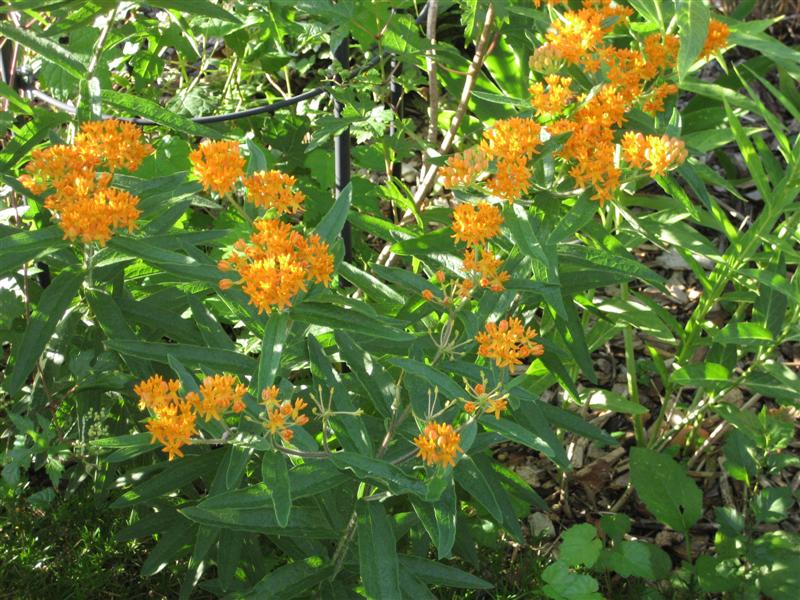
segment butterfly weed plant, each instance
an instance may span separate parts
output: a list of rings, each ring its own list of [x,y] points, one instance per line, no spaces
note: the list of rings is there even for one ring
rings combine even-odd
[[[3,491],[45,508],[59,497],[89,486],[100,505],[132,515],[118,539],[155,538],[141,571],[147,577],[176,562],[185,572],[180,597],[206,593],[215,597],[428,598],[462,589],[490,598],[497,579],[481,567],[484,548],[506,547],[535,553],[530,513],[556,514],[588,447],[626,481],[616,496],[573,501],[557,546],[518,597],[599,598],[620,593],[695,597],[724,593],[790,598],[799,564],[793,448],[799,383],[796,372],[798,329],[798,142],[800,54],[764,33],[769,21],[744,22],[748,1],[732,16],[715,15],[703,1],[535,0],[428,2],[427,33],[415,23],[412,2],[258,3],[196,1],[180,10],[101,2],[74,11],[13,1],[0,31],[39,70],[40,85],[60,97],[77,98],[75,120],[39,105],[5,85],[4,220],[0,235],[4,411]],[[248,92],[286,97],[316,77],[329,92],[283,112],[213,126],[191,121],[178,107],[240,108]],[[333,198],[331,138],[348,128],[355,140],[355,177]],[[355,55],[374,66],[347,79],[318,64],[321,56],[348,36]],[[383,108],[389,72],[408,95],[425,88],[427,107],[417,120]],[[493,455],[499,446],[527,457],[562,491],[551,494]],[[694,281],[694,300],[676,306],[673,285],[647,253],[666,256]],[[601,383],[598,356],[617,347],[622,387]],[[673,547],[647,541],[638,520],[651,516],[680,542]],[[419,157],[422,163],[414,192],[391,165]],[[354,259],[346,262],[340,233],[347,221],[353,227]],[[165,109],[147,86],[156,82],[175,93]],[[157,124],[141,127],[101,111],[146,116]],[[329,94],[345,107],[338,118],[328,114]],[[437,41],[436,21],[460,33]],[[724,497],[697,473],[712,473]]]

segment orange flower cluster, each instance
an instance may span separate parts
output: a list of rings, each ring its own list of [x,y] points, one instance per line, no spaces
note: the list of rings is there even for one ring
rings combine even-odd
[[[418,449],[417,456],[421,457],[427,465],[455,466],[455,459],[459,452],[464,452],[460,446],[460,434],[453,429],[452,424],[431,422],[427,423],[422,433],[413,440]]]
[[[495,292],[500,292],[505,289],[504,285],[510,278],[508,272],[500,271],[503,262],[492,253],[488,247],[484,248],[477,247],[466,250],[463,261],[464,266],[466,270],[477,273],[481,287],[488,288]],[[463,291],[462,296],[468,296],[473,286],[471,279],[466,279],[460,284]]]
[[[451,189],[462,187],[468,187],[477,181],[481,174],[487,170],[489,166],[489,158],[482,152],[476,148],[472,148],[460,153],[456,154],[449,157],[445,166],[441,167],[439,173],[442,178],[444,187]]]
[[[489,392],[486,391],[485,383],[477,384],[469,393],[473,399],[465,402],[464,409],[468,414],[473,414],[477,412],[493,413],[496,419],[499,419],[502,413],[508,408],[507,395],[499,393],[499,387]]]
[[[639,132],[627,132],[623,137],[621,144],[624,158],[633,168],[647,169],[652,177],[664,174],[668,170],[681,164],[686,160],[688,153],[682,140],[665,135],[661,136],[650,135],[646,136]]]
[[[75,139],[75,145],[87,153],[97,158],[108,170],[112,172],[119,168],[136,171],[141,163],[153,150],[152,145],[141,143],[141,131],[137,126],[131,123],[110,119],[110,120],[87,122],[82,125]]]
[[[246,392],[246,387],[238,382],[233,375],[216,375],[205,377],[200,387],[200,394],[193,392],[186,394],[186,400],[190,402],[198,414],[207,422],[212,419],[220,420],[223,414],[229,407],[237,414],[245,409],[243,398]]]
[[[574,95],[571,89],[572,81],[572,77],[564,77],[557,74],[552,74],[545,76],[545,83],[537,82],[533,83],[528,90],[531,95],[531,104],[536,109],[537,115],[551,116],[561,113],[573,99]]]
[[[482,356],[496,361],[497,366],[501,368],[522,364],[521,359],[531,356],[542,356],[544,347],[534,341],[538,333],[532,328],[525,328],[519,319],[512,317],[502,320],[499,324],[488,323],[484,331],[478,334],[475,339],[479,344],[478,352]]]
[[[137,207],[139,199],[128,192],[110,187],[113,171],[118,168],[136,171],[143,159],[152,152],[153,147],[141,141],[139,128],[131,124],[110,120],[101,122],[87,122],[82,125],[73,145],[56,145],[33,151],[31,160],[25,168],[25,174],[20,177],[20,182],[35,194],[41,194],[52,188],[53,192],[45,200],[45,206],[58,215],[65,239],[79,239],[84,243],[97,242],[103,246],[112,236],[115,229],[126,228],[133,232],[140,213]],[[105,167],[109,172],[98,173],[99,167]]]
[[[265,426],[272,435],[278,434],[287,442],[291,441],[294,431],[289,427],[293,425],[303,426],[309,421],[308,417],[300,412],[307,407],[307,403],[301,399],[295,399],[293,404],[288,400],[278,401],[279,390],[275,385],[262,391],[262,401],[266,408],[266,415],[267,421]]]
[[[189,156],[196,176],[206,191],[213,191],[222,196],[232,191],[237,180],[244,176],[245,159],[241,156],[238,141],[210,141],[206,140],[198,148],[191,152]]]
[[[275,219],[255,219],[249,242],[241,239],[236,242],[233,253],[218,265],[221,271],[237,271],[240,276],[240,280],[222,279],[219,285],[225,290],[236,284],[242,284],[242,289],[250,298],[250,303],[257,307],[259,312],[266,311],[269,315],[274,308],[281,310],[290,305],[292,297],[299,292],[307,290],[307,284],[311,281],[328,285],[334,269],[333,258],[326,243],[316,233],[306,238],[289,224]]]
[[[709,23],[707,35],[701,55],[703,58],[707,58],[723,48],[727,45],[730,31],[728,26],[722,22],[712,18]]]
[[[212,416],[219,420],[226,409],[231,408],[236,412],[240,412],[245,408],[242,399],[246,390],[232,375],[217,375],[205,378],[200,388],[201,394],[190,392],[182,399],[179,394],[180,381],[171,379],[166,381],[159,375],[155,375],[137,385],[133,389],[140,399],[139,408],[152,410],[154,416],[148,420],[146,427],[152,436],[151,443],[157,441],[163,445],[163,451],[169,454],[169,460],[173,460],[175,456],[183,457],[182,447],[191,443],[191,437],[197,433],[196,423],[197,415],[204,416],[207,422]]]
[[[490,238],[498,234],[503,221],[502,215],[499,208],[484,201],[480,201],[474,204],[464,203],[457,205],[453,212],[453,237],[458,241],[464,242],[469,246],[482,245]]]
[[[296,178],[276,170],[257,172],[245,179],[244,184],[247,189],[249,200],[257,206],[274,209],[281,213],[296,213],[305,199],[303,192],[292,189],[296,182]]]

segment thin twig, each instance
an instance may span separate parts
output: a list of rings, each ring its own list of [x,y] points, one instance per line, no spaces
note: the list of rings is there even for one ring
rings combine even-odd
[[[429,0],[427,19],[427,28],[426,32],[430,47],[426,52],[426,62],[428,73],[428,85],[429,123],[427,135],[427,141],[432,146],[437,145],[438,129],[439,99],[439,91],[437,79],[436,41],[437,33],[438,0]],[[428,167],[426,155],[423,155],[423,173]]]

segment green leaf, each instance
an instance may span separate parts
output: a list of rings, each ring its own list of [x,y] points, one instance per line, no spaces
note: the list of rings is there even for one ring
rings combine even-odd
[[[755,323],[739,322],[731,322],[713,335],[714,342],[722,344],[732,344],[745,347],[754,346],[758,346],[773,341],[773,334],[763,326]]]
[[[633,447],[630,454],[630,472],[631,482],[643,502],[654,516],[675,530],[686,533],[702,514],[702,492],[685,472],[684,468],[665,455],[647,448]]]
[[[415,336],[398,328],[398,323],[392,319],[385,319],[376,315],[368,315],[363,312],[328,303],[306,301],[291,309],[291,314],[294,319],[310,324],[327,327],[334,331],[342,330],[376,338],[385,339],[397,342],[411,342],[415,340]]]
[[[35,33],[26,28],[16,26],[9,22],[0,22],[0,35],[14,41],[31,50],[59,67],[74,78],[81,79],[86,73],[86,68],[83,59],[75,55],[59,44],[52,41],[43,35]]]
[[[36,308],[32,313],[27,325],[21,341],[11,350],[14,358],[14,367],[6,383],[6,390],[12,397],[19,391],[36,365],[56,329],[58,324],[64,316],[81,285],[83,279],[83,275],[66,271],[56,277],[43,292]]]
[[[430,389],[436,388],[448,399],[455,399],[464,397],[465,391],[451,377],[432,367],[416,360],[405,358],[392,358],[388,361],[393,365],[412,375],[416,376],[430,386]]]
[[[637,541],[631,541],[625,540],[616,545],[607,558],[608,566],[623,577],[640,577],[650,581],[654,581],[666,578],[672,569],[672,561],[666,552],[653,544]]]
[[[151,447],[156,447],[149,442],[151,435],[148,433],[137,433],[103,438],[89,441],[90,445],[102,448],[125,448],[142,447],[146,446]]]
[[[727,368],[722,365],[717,363],[708,362],[706,363],[695,363],[679,369],[672,374],[671,379],[675,385],[692,387],[715,388],[726,386],[730,383],[730,374]]]
[[[67,243],[63,239],[63,232],[55,225],[42,229],[31,231],[22,231],[0,238],[0,275],[21,268],[24,263],[50,254],[59,249],[66,247]]]
[[[770,487],[764,489],[752,499],[751,504],[754,515],[759,523],[777,523],[786,519],[794,502],[792,491],[791,487]]]
[[[151,576],[159,572],[171,562],[177,558],[183,549],[191,543],[196,533],[196,527],[192,526],[182,519],[165,532],[160,537],[158,544],[148,553],[147,558],[143,564],[141,570],[141,575],[145,577]]]
[[[261,353],[258,364],[257,385],[258,396],[264,389],[268,388],[274,384],[280,364],[281,357],[289,330],[289,319],[286,313],[276,311],[269,315],[262,340]]]
[[[452,588],[471,589],[490,589],[494,587],[491,583],[455,567],[421,557],[404,555],[399,555],[400,570],[408,572],[429,585],[438,585]]]
[[[585,566],[592,567],[600,556],[603,545],[597,536],[597,531],[593,525],[586,523],[572,526],[562,534],[562,540],[559,550],[559,560],[564,562],[571,567]]]
[[[350,336],[341,331],[336,331],[335,336],[340,354],[350,367],[352,374],[366,392],[377,412],[387,418],[391,413],[391,407],[395,399],[396,389],[395,383],[387,371],[368,353],[358,346]]]
[[[335,241],[340,234],[345,224],[352,200],[352,184],[348,183],[342,190],[331,208],[324,216],[314,230],[322,239],[330,245]]]
[[[320,556],[311,556],[279,567],[268,574],[240,597],[245,599],[258,600],[289,600],[298,596],[307,597],[308,592],[333,574],[334,566],[325,562]]]
[[[122,310],[110,294],[98,290],[92,290],[86,292],[86,298],[97,321],[103,331],[108,338],[123,340],[135,340],[135,335],[126,321]],[[144,377],[150,374],[151,370],[149,363],[132,356],[121,354],[123,359],[135,374]]]
[[[647,408],[635,402],[626,399],[620,394],[609,390],[601,389],[587,389],[582,392],[581,397],[584,401],[588,400],[589,406],[594,409],[599,410],[608,410],[621,413],[634,415],[645,414],[649,412]]]
[[[746,132],[740,122],[731,109],[729,104],[726,100],[723,101],[729,125],[750,174],[763,200],[769,204],[773,197],[772,190],[761,159],[755,149]]]
[[[459,460],[454,470],[455,481],[486,509],[497,522],[503,522],[503,513],[497,498],[497,494],[501,490],[499,482],[491,471],[485,472],[479,469],[471,457],[465,456]]]
[[[167,364],[169,355],[173,356],[186,366],[193,367],[205,366],[216,372],[228,372],[243,376],[252,374],[256,368],[256,361],[252,358],[234,351],[218,349],[210,350],[206,347],[187,344],[174,344],[159,342],[145,342],[125,340],[108,340],[106,343],[108,347],[123,354],[128,354],[141,358]]]
[[[381,503],[360,501],[357,505],[358,518],[357,523],[358,551],[360,571],[367,598],[381,599],[400,598],[399,562],[396,547],[396,542],[391,521]]]
[[[153,101],[145,98],[107,89],[103,89],[101,93],[102,100],[106,103],[136,115],[144,117],[171,129],[191,135],[216,139],[222,137],[217,131],[208,127],[195,123],[190,119],[172,112]]]
[[[542,589],[545,595],[554,600],[603,600],[603,596],[598,593],[599,583],[591,576],[572,572],[564,562],[557,561],[542,571],[542,578],[546,584]]]
[[[271,491],[273,505],[277,522],[280,527],[285,527],[288,523],[292,506],[291,487],[286,457],[276,451],[265,451],[263,457],[261,470],[262,474],[262,479]]]
[[[438,533],[437,538],[437,551],[438,559],[441,560],[450,557],[455,540],[456,532],[457,505],[455,491],[451,481],[437,501],[433,503],[433,509]]]
[[[327,520],[319,511],[305,508],[294,507],[286,526],[282,527],[278,525],[274,510],[271,505],[265,507],[245,510],[232,508],[222,508],[212,509],[204,508],[202,505],[184,508],[179,511],[189,519],[202,525],[240,531],[255,533],[261,533],[272,536],[305,537],[312,539],[333,539],[337,538],[337,532],[327,525]]]
[[[680,46],[678,58],[678,68],[679,78],[683,79],[695,61],[702,50],[707,36],[709,21],[709,10],[704,1],[688,0],[682,0],[678,8],[678,19],[680,36]]]
[[[200,15],[212,18],[239,24],[241,21],[234,15],[208,0],[144,0],[138,3],[165,9],[175,10],[179,15],[183,14]]]
[[[148,263],[165,271],[180,276],[182,281],[191,282],[201,281],[216,287],[221,278],[220,273],[210,260],[206,262],[201,262],[192,257],[169,250],[164,249],[156,245],[152,239],[116,236],[108,243],[108,247],[126,255],[140,258]]]
[[[427,495],[427,487],[420,481],[409,478],[401,469],[383,460],[366,456],[352,452],[343,451],[334,453],[330,460],[341,470],[349,469],[360,479],[365,479],[373,482],[397,495],[410,493],[424,499]]]
[[[487,429],[498,433],[510,440],[540,452],[549,458],[555,458],[555,453],[551,446],[539,437],[524,427],[514,422],[504,418],[497,419],[493,416],[488,416],[484,415],[479,420],[482,425]]]

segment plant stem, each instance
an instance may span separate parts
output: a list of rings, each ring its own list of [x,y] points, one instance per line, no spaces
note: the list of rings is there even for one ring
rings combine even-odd
[[[627,386],[630,400],[640,406],[640,400],[638,390],[638,384],[636,360],[633,342],[633,332],[630,325],[626,325],[623,331],[625,358],[626,374]],[[645,446],[646,439],[642,414],[635,414],[633,417],[635,438],[637,446]],[[621,296],[623,300],[627,300],[629,296],[629,290],[627,282],[621,285]]]

